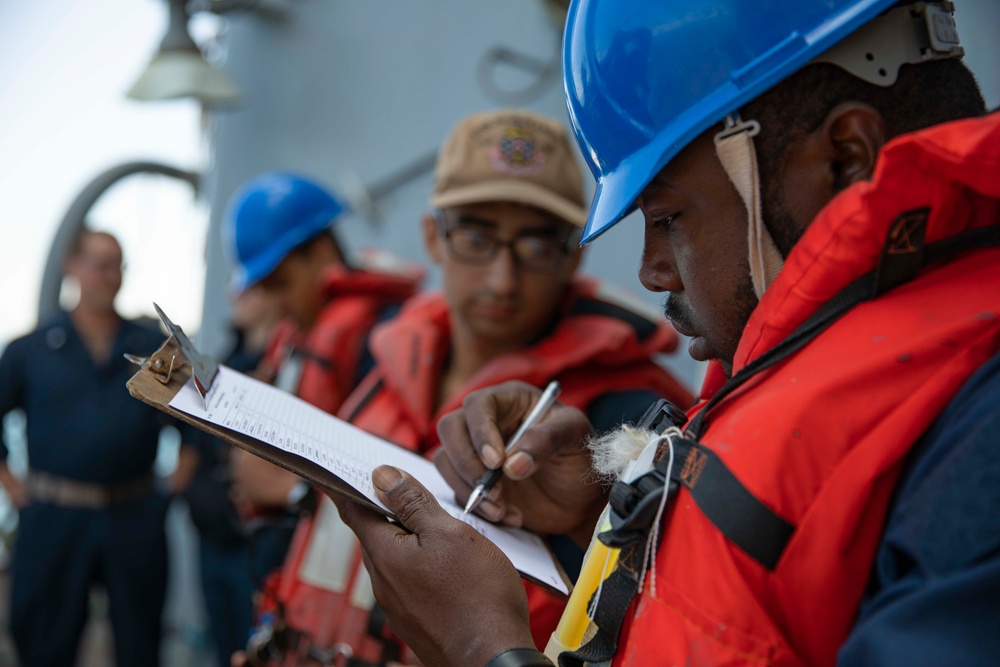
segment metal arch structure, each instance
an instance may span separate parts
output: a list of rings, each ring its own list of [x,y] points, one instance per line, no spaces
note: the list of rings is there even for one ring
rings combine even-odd
[[[38,305],[38,323],[41,324],[57,314],[59,310],[59,299],[63,276],[62,269],[64,261],[76,236],[84,227],[87,216],[94,205],[106,191],[121,180],[136,174],[155,174],[173,178],[189,184],[198,193],[202,174],[151,161],[132,161],[115,166],[100,174],[85,186],[68,208],[61,221],[50,247],[44,270]]]

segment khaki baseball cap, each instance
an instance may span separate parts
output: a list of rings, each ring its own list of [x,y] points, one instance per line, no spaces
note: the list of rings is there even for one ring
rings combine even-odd
[[[585,225],[588,213],[584,196],[582,173],[570,145],[564,126],[556,121],[531,112],[516,110],[502,110],[468,116],[457,124],[439,152],[431,207],[438,208],[498,201],[519,203],[539,208],[559,218],[581,227]]]

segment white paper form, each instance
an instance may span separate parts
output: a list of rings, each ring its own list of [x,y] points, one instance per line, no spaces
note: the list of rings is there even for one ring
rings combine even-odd
[[[385,507],[378,499],[371,484],[371,473],[378,465],[391,465],[406,471],[426,487],[449,514],[467,523],[499,547],[519,571],[568,594],[568,590],[540,537],[526,531],[505,528],[462,513],[462,508],[455,504],[453,492],[431,462],[409,451],[376,437],[313,406],[290,394],[221,365],[204,401],[190,380],[169,403],[171,407],[198,418],[252,437],[316,463],[350,484],[377,505]]]

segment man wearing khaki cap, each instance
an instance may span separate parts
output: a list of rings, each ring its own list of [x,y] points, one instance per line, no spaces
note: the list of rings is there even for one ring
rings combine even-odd
[[[673,351],[677,336],[670,327],[609,299],[595,280],[574,276],[582,255],[578,243],[586,215],[582,174],[561,123],[530,112],[506,110],[472,115],[459,122],[440,151],[430,212],[421,217],[426,251],[442,271],[442,291],[412,297],[396,317],[376,327],[369,339],[374,368],[341,407],[340,416],[368,431],[416,452],[428,454],[438,447],[437,422],[441,416],[459,407],[470,392],[502,382],[521,381],[541,388],[554,379],[562,384],[561,402],[583,410],[600,431],[637,419],[660,396],[687,408],[691,394],[651,359],[654,355]],[[354,535],[341,523],[331,502],[325,500],[315,517],[301,523],[278,590],[288,627],[306,631],[293,640],[292,652],[343,651],[348,645],[355,664],[379,664],[398,657],[401,649],[371,612],[374,601]],[[535,641],[544,645],[558,620],[564,603],[527,583]],[[545,535],[571,577],[576,577],[583,554],[567,534],[582,528],[561,526],[557,534]],[[477,508],[486,517],[498,516],[501,510],[488,499]],[[516,526],[518,519],[508,512],[506,522]],[[519,461],[527,470],[533,461]]]

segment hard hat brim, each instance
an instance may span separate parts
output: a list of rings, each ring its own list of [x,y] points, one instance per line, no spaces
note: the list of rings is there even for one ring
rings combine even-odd
[[[237,266],[237,271],[232,280],[231,287],[240,292],[244,291],[270,275],[293,250],[315,238],[333,226],[335,219],[330,217],[329,212],[316,217],[315,222],[311,225],[290,229],[275,243],[241,268]],[[334,215],[339,215],[340,211],[336,211]]]

